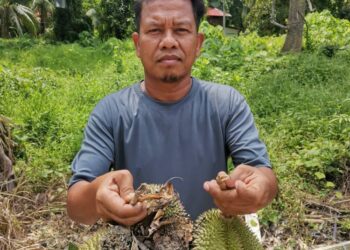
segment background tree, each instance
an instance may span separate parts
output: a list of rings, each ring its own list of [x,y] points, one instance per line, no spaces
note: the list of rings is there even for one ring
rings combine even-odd
[[[290,0],[289,8],[288,25],[286,40],[282,49],[282,52],[300,52],[302,48],[303,33],[306,7],[306,1],[304,0]]]
[[[115,37],[121,39],[127,38],[131,33],[134,29],[134,25],[133,20],[134,19],[133,6],[134,1],[130,0],[102,0],[98,10],[100,18],[100,24],[98,29],[100,37],[104,40],[111,37]]]
[[[12,0],[0,0],[0,37],[7,38],[18,36],[22,36],[25,32],[35,36],[38,30],[38,21],[32,10],[29,8]]]
[[[4,190],[8,191],[12,191],[15,187],[15,177],[13,168],[14,160],[13,148],[15,144],[12,140],[11,136],[10,121],[4,116],[0,115],[0,192]]]
[[[245,29],[252,31],[256,31],[259,35],[263,36],[275,34],[280,34],[283,30],[277,27],[270,22],[272,0],[258,0],[254,1],[250,0],[250,4],[248,0],[247,4],[249,3],[249,8],[248,5],[245,7],[247,12],[244,18],[244,25]],[[276,10],[274,18],[278,22],[283,22],[288,16],[288,5],[286,4],[286,0],[274,0],[274,6]]]
[[[229,25],[232,26],[233,26],[239,30],[243,30],[244,29],[243,22],[243,14],[242,16],[243,10],[243,4],[241,0],[231,0],[233,1],[228,1],[228,11],[231,15],[231,17],[229,20]]]
[[[53,14],[54,6],[50,0],[34,0],[32,4],[32,9],[37,12],[39,13],[40,19],[40,29],[39,33],[44,34],[47,26],[47,24],[49,15],[51,15]]]
[[[88,17],[83,14],[82,4],[82,0],[66,0],[66,8],[56,8],[54,14],[54,31],[55,39],[59,41],[67,41],[72,42],[78,39],[81,32],[86,31],[91,31],[92,27],[91,23]]]

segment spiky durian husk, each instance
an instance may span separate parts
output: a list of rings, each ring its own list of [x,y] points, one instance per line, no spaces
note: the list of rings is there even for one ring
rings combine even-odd
[[[193,249],[197,250],[256,250],[263,249],[256,236],[252,233],[248,227],[240,218],[236,216],[228,218],[224,217],[218,209],[212,209],[202,214],[197,220],[195,224],[194,234]]]
[[[132,227],[132,231],[136,238],[143,242],[148,249],[159,250],[171,250],[175,249],[180,250],[188,250],[190,242],[192,241],[192,236],[193,224],[189,216],[186,212],[179,198],[178,194],[175,192],[170,196],[166,196],[168,198],[151,201],[152,206],[150,207],[150,211],[154,212],[160,209],[165,213],[157,223],[164,224],[154,231],[150,237],[144,241],[141,239],[145,237],[141,232],[148,232],[150,228],[154,228],[153,219],[150,221],[146,219]],[[162,193],[161,188],[165,187],[162,185],[152,184],[148,184],[143,187],[143,194],[152,193]],[[154,213],[149,215],[154,217]]]
[[[70,243],[68,247],[68,249],[89,250],[99,250],[101,249],[100,244],[102,234],[103,236],[106,232],[106,229],[104,228],[101,229],[91,235],[84,243],[78,244]]]

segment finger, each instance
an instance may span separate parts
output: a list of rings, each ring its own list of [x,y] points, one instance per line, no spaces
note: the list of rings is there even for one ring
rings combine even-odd
[[[220,192],[222,192],[222,191],[219,186],[215,180],[210,180],[212,181],[208,181],[204,183],[204,188],[213,198],[217,197]]]
[[[237,180],[246,181],[248,177],[252,175],[256,169],[253,167],[246,165],[242,164],[238,166],[229,174],[230,177],[226,182],[227,187],[231,189],[236,187],[236,182]]]
[[[215,180],[214,180],[207,182],[203,185],[207,186],[205,190],[213,197],[214,201],[215,202],[222,205],[223,204],[235,203],[236,197],[237,199],[237,194],[236,190],[221,190],[220,186],[217,184]]]
[[[104,209],[105,217],[106,218],[102,218],[106,221],[108,221],[112,220],[117,222],[123,225],[128,225],[126,226],[132,225],[137,223],[143,219],[147,216],[147,211],[145,210],[137,215],[132,217],[126,217],[128,218],[122,217],[120,217],[120,216],[110,212],[108,209]]]
[[[147,211],[145,208],[144,210],[140,210],[142,211],[130,217],[125,217],[118,215],[112,214],[112,219],[117,221],[124,225],[132,225],[140,221],[146,217],[147,215]]]
[[[237,183],[236,184],[237,196],[240,197],[244,198],[244,200],[251,201],[253,206],[253,204],[255,200],[256,202],[259,191],[254,185],[248,185],[245,183],[239,180],[235,182]]]
[[[118,222],[125,225],[130,225],[140,221],[147,216],[147,210],[140,205],[134,206],[128,204],[123,207],[122,207],[118,213],[109,209],[105,206],[105,212],[108,218]]]
[[[129,225],[127,226],[133,225],[141,221],[147,216],[147,212],[143,213],[138,216],[132,217],[133,218],[123,219],[121,223],[125,225]]]
[[[134,192],[133,183],[133,177],[129,171],[127,170],[119,170],[118,173],[118,175],[115,175],[114,180],[114,182],[118,184],[120,196],[126,201],[130,200],[131,197]]]
[[[140,203],[139,203],[134,206],[126,203],[125,200],[120,197],[117,197],[112,200],[106,202],[105,207],[107,211],[111,214],[113,214],[121,218],[125,218],[138,217],[140,214],[145,213],[146,210],[144,206]]]

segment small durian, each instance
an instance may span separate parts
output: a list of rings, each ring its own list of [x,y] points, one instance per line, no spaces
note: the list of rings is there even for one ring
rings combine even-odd
[[[193,250],[255,250],[264,249],[254,234],[250,230],[243,220],[241,220],[238,216],[228,217],[224,217],[218,209],[211,209],[211,210],[204,212],[196,221],[194,228]]]

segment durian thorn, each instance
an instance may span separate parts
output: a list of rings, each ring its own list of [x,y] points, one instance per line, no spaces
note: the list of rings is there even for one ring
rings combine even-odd
[[[175,179],[181,179],[179,180],[184,181],[184,178],[175,176],[176,177],[172,177],[168,179],[165,183],[166,184]]]

